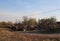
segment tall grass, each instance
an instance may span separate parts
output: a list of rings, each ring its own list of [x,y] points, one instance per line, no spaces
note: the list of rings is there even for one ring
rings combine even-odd
[[[0,30],[0,41],[60,41],[60,35],[58,34],[53,34],[55,35],[49,34],[51,35],[41,34],[33,34],[29,33],[31,34],[27,33],[15,32],[10,32],[10,31],[6,29],[4,30]]]

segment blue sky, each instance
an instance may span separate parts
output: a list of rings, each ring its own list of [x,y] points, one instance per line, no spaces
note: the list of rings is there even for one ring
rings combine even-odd
[[[57,9],[60,9],[60,0],[0,0],[0,21],[15,21],[17,18],[19,21],[22,16],[25,16],[37,18],[47,18],[53,16],[55,16],[59,22],[60,20],[60,10]],[[52,12],[49,12],[47,11],[51,11]],[[55,10],[57,11],[52,11],[54,10]],[[46,12],[48,12],[48,13],[44,13]],[[31,16],[29,16],[29,15],[30,15]]]

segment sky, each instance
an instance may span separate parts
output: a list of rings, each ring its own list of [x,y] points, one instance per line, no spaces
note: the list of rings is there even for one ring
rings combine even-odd
[[[40,18],[40,19],[43,18],[48,18],[52,16],[55,16],[58,22],[59,20],[60,22],[60,0],[0,0],[0,21],[14,21],[12,22],[20,20],[18,21],[20,21],[24,15],[25,16],[32,17],[37,19]]]

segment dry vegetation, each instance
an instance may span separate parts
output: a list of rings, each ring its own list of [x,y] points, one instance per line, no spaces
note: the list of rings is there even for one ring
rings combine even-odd
[[[1,30],[0,33],[0,41],[60,41],[60,34],[52,34],[54,35],[50,34],[33,34],[29,33],[31,34],[27,33],[15,32],[11,32],[8,30]]]
[[[59,25],[57,23],[55,19],[55,18],[41,19],[41,20],[39,20],[39,22],[36,22],[36,20],[35,19],[30,19],[27,21],[27,18],[24,17],[24,21],[22,23],[19,22],[19,23],[12,23],[12,22],[0,22],[0,41],[60,41],[60,34],[56,34],[56,31],[60,33],[60,26],[59,25],[60,25],[60,22]],[[41,33],[42,32],[46,34],[36,34],[36,33]],[[54,32],[55,34],[51,34],[52,33]],[[47,33],[50,33],[50,34],[47,34]],[[37,32],[35,33],[35,32]],[[46,32],[48,32],[46,33]],[[58,26],[57,26],[58,25]],[[29,32],[29,33],[28,33]],[[50,32],[51,32],[51,33]]]

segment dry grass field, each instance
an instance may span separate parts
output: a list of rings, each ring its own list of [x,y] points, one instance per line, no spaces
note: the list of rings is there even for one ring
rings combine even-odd
[[[0,41],[60,41],[60,34],[36,34],[28,33],[16,32],[10,32],[9,30],[5,29],[1,29],[0,32]]]

